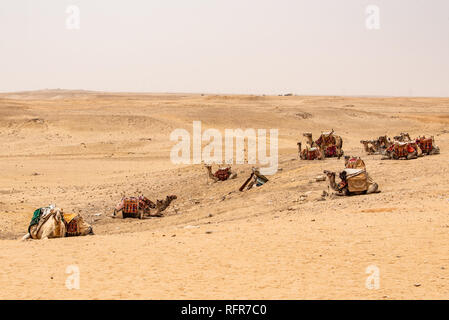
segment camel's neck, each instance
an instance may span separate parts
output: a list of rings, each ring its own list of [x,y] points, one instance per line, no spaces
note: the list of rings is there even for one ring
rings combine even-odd
[[[334,190],[338,190],[335,180],[335,175],[331,175],[330,177],[329,175],[329,179],[330,187]]]
[[[363,144],[365,152],[369,153],[367,152],[369,152],[368,144],[369,143],[365,142]]]
[[[307,141],[312,147],[314,142],[312,138],[313,137],[307,137],[308,141]]]
[[[161,201],[159,206],[158,209],[159,212],[164,211],[170,204],[174,199],[171,197],[167,197],[165,200]]]
[[[212,178],[215,176],[213,176],[211,167],[207,167],[208,175],[208,176]]]

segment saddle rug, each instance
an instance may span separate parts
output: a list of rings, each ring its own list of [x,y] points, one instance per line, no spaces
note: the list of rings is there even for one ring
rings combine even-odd
[[[347,164],[346,167],[346,168],[359,169],[365,169],[365,164],[363,160],[359,158],[353,158],[349,159]]]
[[[79,226],[78,222],[76,218],[78,217],[78,214],[70,213],[64,213],[63,215],[64,221],[66,225],[66,236],[76,236],[80,235]]]
[[[362,192],[367,190],[368,188],[368,177],[365,169],[346,168],[344,171],[346,172],[346,177],[348,185],[348,190],[351,192]]]
[[[228,179],[229,178],[231,174],[230,169],[229,167],[225,168],[221,168],[216,171],[214,175],[220,181],[224,181]]]
[[[416,141],[419,146],[423,152],[430,152],[433,148],[433,140],[430,138],[423,138],[421,139],[417,139]]]
[[[41,219],[42,218],[46,216],[47,214],[51,212],[51,210],[55,208],[55,205],[52,204],[47,207],[43,207],[35,210],[34,212],[28,228],[28,232],[30,232],[30,228],[35,225],[38,225]]]

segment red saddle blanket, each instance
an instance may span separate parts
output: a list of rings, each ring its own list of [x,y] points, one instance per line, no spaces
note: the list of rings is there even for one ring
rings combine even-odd
[[[431,138],[425,139],[427,138],[423,138],[421,139],[417,139],[416,141],[419,146],[423,152],[427,153],[431,151],[433,148],[433,141]]]
[[[318,158],[319,158],[320,154],[318,149],[314,149],[312,150],[304,150],[303,153],[305,157],[305,159],[310,160],[314,160]]]
[[[322,134],[319,138],[319,139],[314,142],[317,144],[323,146],[334,145],[336,144],[336,140],[334,136],[332,134],[328,135]]]
[[[411,144],[409,143],[405,144],[395,144],[390,147],[389,150],[393,151],[394,155],[399,158],[404,157],[406,157],[409,153],[413,153],[415,150]]]
[[[231,172],[230,173],[230,168],[224,168],[216,171],[214,175],[219,181],[223,181],[227,180],[230,176]]]
[[[328,146],[325,150],[325,153],[326,157],[332,157],[337,155],[337,149],[335,145],[330,145],[332,146]]]
[[[125,213],[138,213],[139,205],[139,199],[135,198],[128,198],[124,200],[124,204],[123,211]]]

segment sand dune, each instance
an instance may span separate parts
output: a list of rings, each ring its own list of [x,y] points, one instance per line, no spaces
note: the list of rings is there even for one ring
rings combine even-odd
[[[251,299],[372,298],[394,299],[413,298],[448,298],[449,292],[448,152],[449,148],[449,99],[421,98],[283,97],[266,96],[104,93],[83,91],[47,90],[46,91],[0,94],[0,162],[2,170],[0,187],[0,299],[79,299],[120,298],[124,299],[205,298]],[[279,171],[265,186],[242,193],[236,191],[252,170],[250,164],[232,166],[240,174],[236,180],[211,184],[202,165],[175,165],[168,160],[172,143],[169,134],[178,127],[191,131],[194,120],[202,120],[203,129],[279,128]],[[296,143],[307,130],[316,135],[332,128],[344,138],[344,153],[363,157],[370,174],[378,183],[382,192],[378,194],[320,201],[322,190],[328,190],[327,182],[315,182],[314,177],[325,169],[341,170],[344,162],[336,159],[308,162],[298,160]],[[80,212],[94,227],[96,236],[20,242],[16,240],[26,231],[34,209],[54,202],[68,212]],[[380,156],[364,154],[360,140],[386,134],[392,136],[407,131],[411,136],[434,135],[442,154],[409,161],[381,161]],[[153,200],[175,193],[178,197],[163,218],[142,221],[113,219],[109,216],[122,194],[132,195],[143,193]],[[67,265],[76,265],[80,267],[81,285],[80,290],[68,290],[65,285]],[[366,267],[376,265],[380,270],[380,289],[369,290],[365,287]]]

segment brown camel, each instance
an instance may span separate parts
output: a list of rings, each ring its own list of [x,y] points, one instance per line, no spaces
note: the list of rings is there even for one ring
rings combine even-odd
[[[407,142],[411,141],[410,135],[407,133],[401,132],[399,136],[395,136],[394,139],[395,140],[401,142]]]
[[[156,216],[159,216],[163,214],[161,212],[165,211],[166,208],[170,205],[173,200],[177,199],[177,196],[175,195],[169,195],[171,196],[166,196],[166,199],[164,200],[157,200],[156,207]]]
[[[402,142],[396,141],[387,149],[386,149],[385,153],[381,160],[385,160],[389,159],[400,160],[404,159],[407,160],[415,159],[422,156],[422,151],[418,144],[414,141]]]
[[[378,153],[378,148],[376,148],[376,144],[372,141],[374,140],[361,140],[360,143],[363,144],[364,150],[367,154],[372,155]]]
[[[336,191],[335,195],[340,196],[346,196],[364,194],[379,193],[378,184],[373,181],[366,172],[365,170],[359,170],[360,173],[356,176],[351,177],[346,179],[348,172],[353,173],[349,169],[345,169],[340,175],[341,181],[337,184],[335,180],[336,174],[337,173],[325,170],[324,172],[327,176],[329,180],[329,184],[332,189]],[[358,180],[354,181],[350,181],[350,179],[354,179],[354,178]],[[354,170],[358,169],[351,169]]]
[[[323,151],[320,146],[310,147],[307,145],[305,149],[302,150],[302,144],[303,143],[299,142],[297,143],[298,147],[298,153],[301,160],[324,160],[325,156]]]
[[[320,147],[324,152],[325,157],[337,157],[339,158],[344,155],[344,151],[342,149],[343,143],[343,139],[339,136],[334,134],[334,130],[333,129],[329,132],[322,132],[318,140],[315,141],[316,145],[320,146]]]
[[[62,209],[58,208],[53,205],[42,208],[35,211],[35,213],[38,212],[38,215],[32,219],[27,233],[21,240],[25,240],[30,238],[35,239],[46,239],[73,236],[81,236],[93,234],[93,231],[91,226],[85,222],[79,214],[64,214]]]
[[[164,210],[170,205],[173,200],[177,199],[177,196],[175,195],[166,196],[165,200],[156,200],[156,204],[144,196],[143,195],[138,197],[123,197],[114,209],[112,217],[116,217],[119,212],[122,212],[122,218],[131,218],[148,219],[154,217],[161,217]],[[152,212],[153,209],[157,209],[155,213]]]
[[[318,147],[318,146],[315,141],[314,141],[312,137],[312,133],[310,132],[305,132],[307,133],[303,133],[303,136],[307,139],[306,143],[310,148],[317,147]]]
[[[212,179],[215,182],[221,181],[225,181],[229,179],[234,179],[237,177],[237,173],[232,171],[231,167],[230,166],[222,168],[219,168],[213,175],[212,170],[212,166],[209,164],[204,164],[205,167],[208,173],[208,177]]]
[[[421,136],[416,139],[415,140],[421,149],[423,153],[424,154],[429,155],[440,154],[440,148],[437,146],[435,144],[434,136],[429,137],[431,138],[426,138],[425,136]]]

